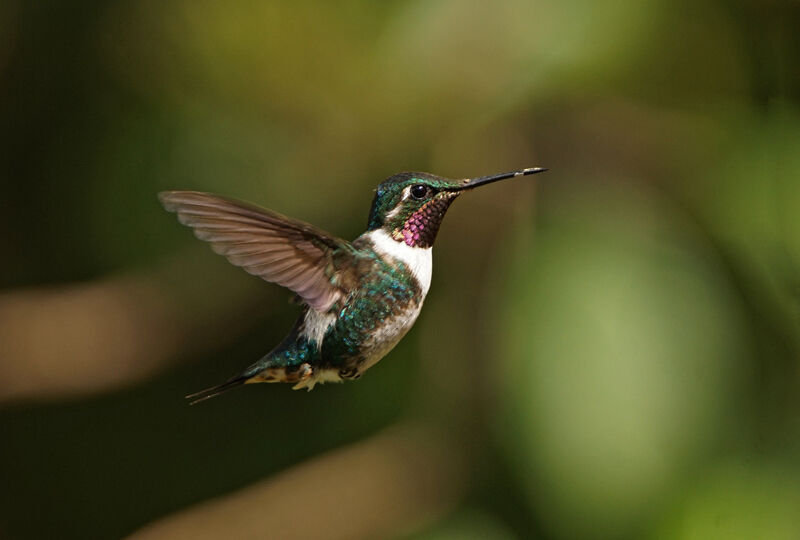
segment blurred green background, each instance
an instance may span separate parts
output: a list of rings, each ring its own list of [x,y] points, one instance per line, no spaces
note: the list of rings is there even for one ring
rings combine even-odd
[[[0,250],[0,537],[5,538],[174,538],[309,538],[800,539],[800,4],[793,0],[423,1],[272,2],[184,0],[4,1],[0,5]],[[231,267],[160,208],[154,194],[163,189],[200,189],[252,201],[352,239],[363,230],[375,184],[397,171],[422,170],[458,179],[530,166],[550,167],[547,175],[496,184],[463,197],[450,211],[437,240],[432,290],[416,327],[393,352],[358,382],[324,386],[309,394],[271,385],[248,387],[190,409],[181,396],[225,379],[269,350],[286,333],[296,315],[286,292]]]

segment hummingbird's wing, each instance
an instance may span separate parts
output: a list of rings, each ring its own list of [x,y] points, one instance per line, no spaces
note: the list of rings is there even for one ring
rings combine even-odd
[[[346,272],[353,265],[341,264],[351,258],[354,248],[349,242],[335,237],[311,225],[253,205],[207,193],[191,191],[169,191],[158,194],[166,210],[177,213],[180,223],[191,227],[197,237],[210,243],[214,251],[223,255],[233,264],[244,268],[247,272],[283,286],[295,292],[313,309],[324,312],[346,293],[346,283],[351,282]]]

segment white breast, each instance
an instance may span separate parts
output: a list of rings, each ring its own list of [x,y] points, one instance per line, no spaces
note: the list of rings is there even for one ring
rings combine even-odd
[[[421,296],[419,302],[412,302],[403,312],[399,313],[385,321],[373,334],[363,346],[362,351],[365,355],[365,363],[361,370],[366,370],[379,360],[393,348],[411,328],[419,315],[426,295],[430,288],[432,272],[432,248],[423,248],[409,246],[402,241],[398,241],[379,228],[366,234],[372,240],[374,248],[380,255],[393,257],[406,265],[420,286]]]
[[[381,228],[370,232],[366,235],[373,243],[375,250],[382,255],[394,257],[405,264],[410,270],[420,285],[423,300],[430,287],[432,272],[432,248],[412,247],[401,241],[395,240]]]

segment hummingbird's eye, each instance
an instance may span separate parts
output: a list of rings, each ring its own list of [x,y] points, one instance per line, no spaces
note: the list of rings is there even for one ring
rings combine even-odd
[[[429,191],[428,186],[421,184],[416,184],[411,187],[410,192],[411,196],[415,199],[420,200],[424,198],[428,195]]]

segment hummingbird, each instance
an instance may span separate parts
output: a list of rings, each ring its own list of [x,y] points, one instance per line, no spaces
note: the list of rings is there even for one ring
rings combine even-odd
[[[366,231],[351,242],[336,237],[312,225],[245,202],[199,191],[165,191],[157,195],[165,209],[176,214],[181,223],[192,228],[196,237],[210,243],[212,249],[249,273],[293,291],[302,311],[286,338],[259,360],[222,384],[185,396],[194,403],[206,400],[232,388],[251,383],[274,382],[292,383],[294,389],[313,389],[316,384],[356,379],[386,355],[408,332],[418,317],[431,283],[433,245],[445,213],[455,199],[466,191],[501,180],[545,172],[545,168],[535,167],[504,173],[468,179],[450,179],[423,172],[402,172],[389,177],[377,187],[372,203]]]

